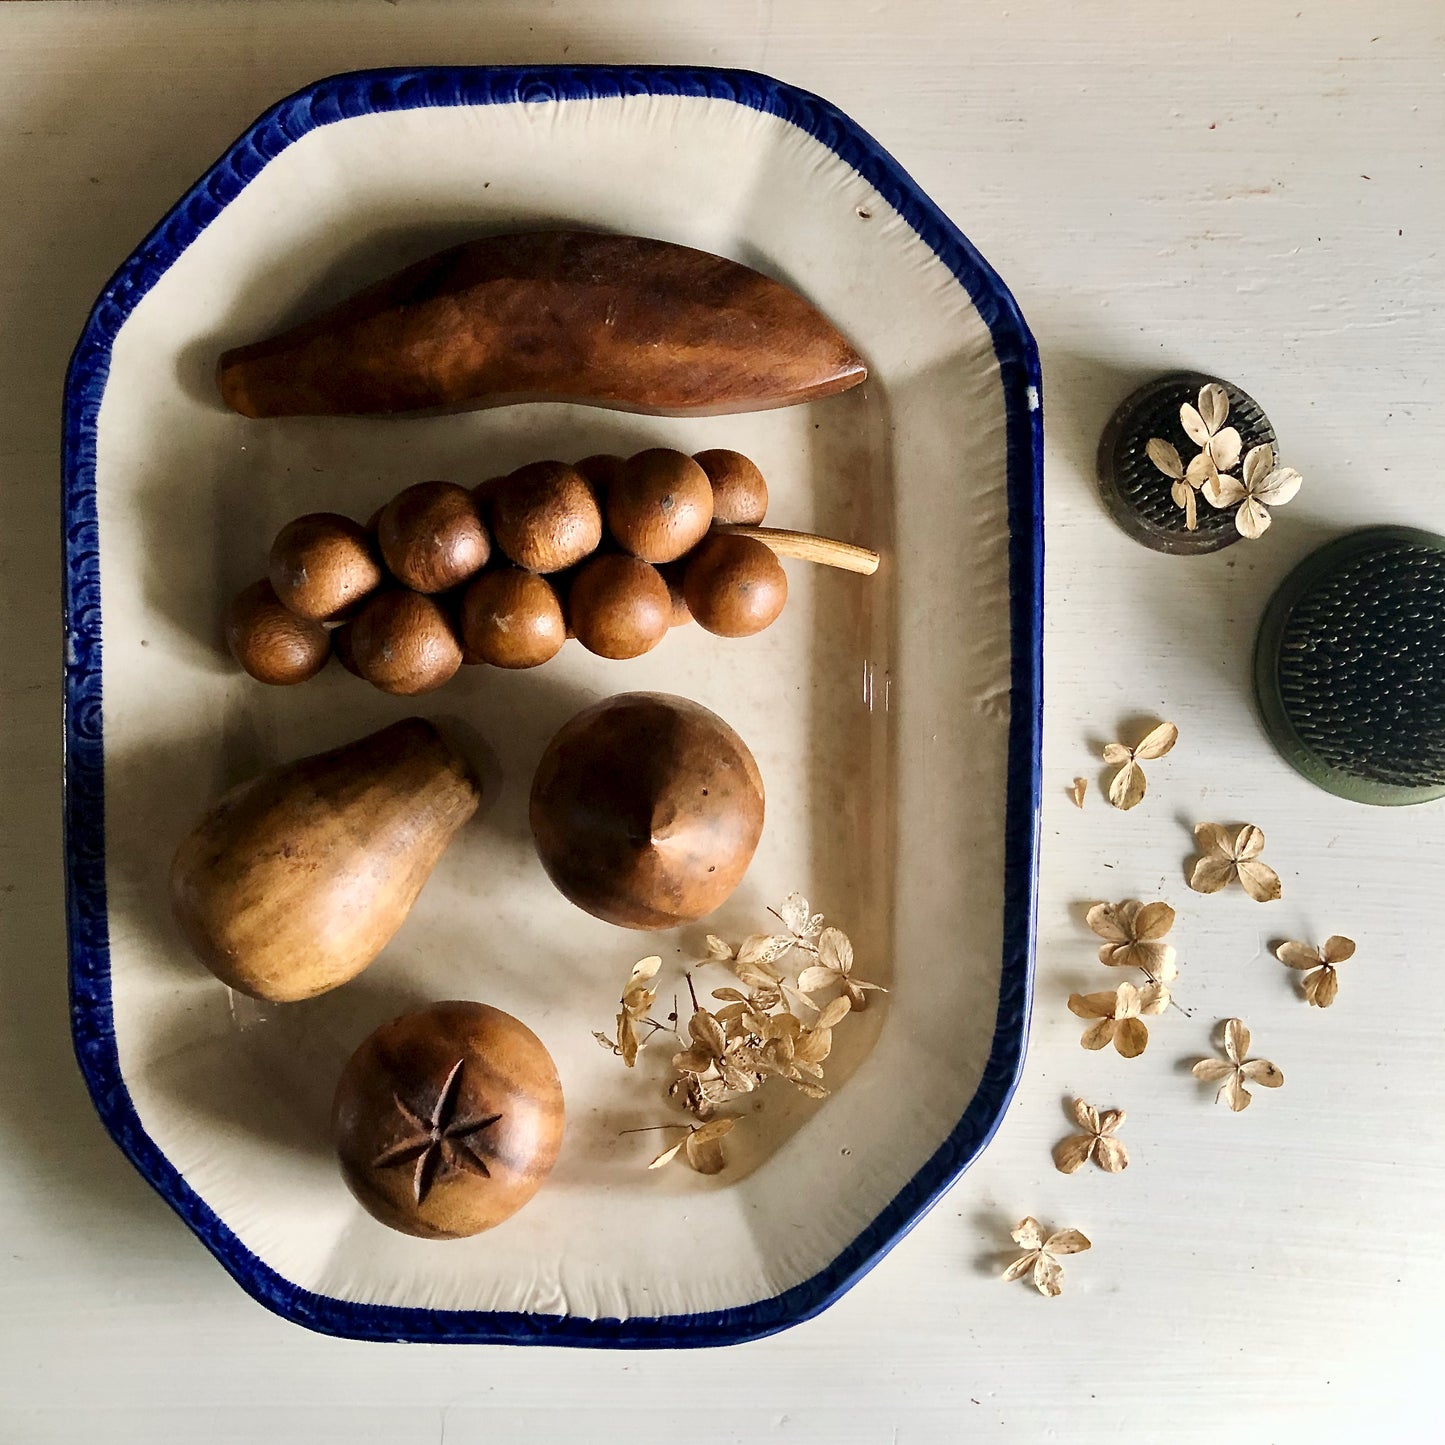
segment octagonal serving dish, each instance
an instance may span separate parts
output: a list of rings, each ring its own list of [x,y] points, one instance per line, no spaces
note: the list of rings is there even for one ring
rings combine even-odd
[[[876,1263],[982,1150],[1002,1117],[1021,1066],[1029,1006],[1039,791],[1041,599],[1041,420],[1037,352],[1002,280],[878,144],[827,102],[757,74],[695,69],[541,68],[374,71],[322,80],[265,113],[168,214],[104,288],[74,353],[64,412],[66,835],[74,1045],[97,1110],[120,1147],[239,1283],[266,1306],[313,1329],[370,1339],[652,1346],[715,1345],[763,1335],[815,1314]],[[535,674],[469,668],[444,691],[408,703],[376,694],[335,666],[301,688],[264,689],[238,673],[217,643],[224,599],[263,571],[268,540],[290,516],[324,508],[364,518],[403,485],[437,476],[471,484],[530,460],[653,446],[736,447],[760,463],[773,491],[769,521],[864,542],[884,557],[871,580],[790,565],[790,605],[771,630],[737,642],[681,628],[645,659],[615,664],[570,647]],[[219,351],[277,329],[409,262],[469,236],[551,224],[648,234],[726,255],[791,283],[833,320],[870,364],[866,385],[817,403],[745,416],[655,419],[554,403],[415,419],[318,418],[248,421],[223,409],[213,383]],[[727,982],[702,966],[702,928],[641,937],[582,915],[553,892],[530,849],[525,794],[546,738],[596,697],[640,687],[683,693],[720,712],[752,746],[768,788],[768,828],[742,888],[705,927],[734,939],[766,925],[766,907],[797,887],[855,940],[861,973],[890,992],[840,1030],[821,1104],[773,1083],[741,1107],[728,1170],[716,1178],[645,1167],[663,1135],[631,1132],[676,1119],[664,1097],[666,1046],[631,1074],[596,1044],[631,962],[660,951],[664,992]],[[442,719],[478,763],[488,797],[381,958],[353,984],[299,1005],[264,1005],[228,992],[189,957],[166,912],[166,871],[177,839],[225,787],[263,767],[343,742],[415,710]],[[390,1233],[361,1211],[342,1185],[328,1141],[328,1104],[343,1062],[371,1028],[421,1001],[476,997],[521,1016],[557,1059],[568,1103],[568,1132],[554,1177],[528,1208],[494,1231],[462,1242],[432,1243]]]

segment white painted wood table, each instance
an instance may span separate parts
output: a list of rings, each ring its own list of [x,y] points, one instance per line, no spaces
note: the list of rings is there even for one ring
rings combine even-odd
[[[1250,641],[1263,601],[1294,560],[1343,528],[1384,521],[1439,527],[1445,358],[1445,13],[1433,2],[958,4],[951,0],[713,0],[713,4],[107,3],[0,5],[0,630],[0,1440],[466,1442],[472,1440],[921,1441],[975,1439],[1313,1441],[1434,1438],[1445,1288],[1445,1002],[1438,914],[1445,810],[1367,810],[1317,793],[1278,761],[1256,726],[1247,693]],[[235,1288],[110,1144],[92,1116],[67,1043],[59,824],[58,409],[65,360],[95,292],[147,227],[256,112],[310,78],[361,65],[567,60],[707,63],[756,68],[828,96],[883,142],[1004,274],[1043,350],[1048,461],[1045,809],[1036,1008],[1025,1080],[994,1144],[930,1217],[838,1305],[813,1322],[751,1347],[685,1355],[377,1346],[322,1339],[272,1318]],[[1194,562],[1150,555],[1113,528],[1092,494],[1092,451],[1109,410],[1138,380],[1179,365],[1226,374],[1262,400],[1307,484],[1264,541]],[[1066,994],[1102,984],[1080,904],[1142,894],[1176,902],[1187,1018],[1171,1011],[1139,1061],[1082,1053]],[[1199,899],[1183,886],[1191,821],[1256,821],[1286,890],[1266,912],[1237,894]],[[1288,1081],[1239,1117],[1213,1105],[1186,1073],[1219,1018],[1238,1013]],[[1136,813],[1113,813],[1098,795],[1096,746],[1132,715],[1170,716],[1182,734]],[[1055,1302],[996,1279],[1010,1224],[1028,1212],[1092,1236]],[[1049,1161],[1072,1093],[1129,1110],[1130,1172],[1061,1177]],[[1360,941],[1333,1010],[1307,1010],[1266,942],[1338,931]],[[1076,773],[1095,781],[1083,812],[1065,794]]]

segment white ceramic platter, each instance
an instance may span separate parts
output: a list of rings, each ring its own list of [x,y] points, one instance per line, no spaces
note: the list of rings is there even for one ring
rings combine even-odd
[[[711,70],[386,71],[314,85],[261,118],[127,261],[98,302],[73,361],[66,402],[67,804],[74,1029],[78,1056],[103,1120],[130,1157],[241,1284],[273,1309],[318,1329],[369,1338],[679,1345],[729,1342],[779,1329],[824,1307],[885,1252],[986,1143],[1007,1103],[1022,1057],[1029,988],[1038,776],[1041,516],[1039,379],[1033,342],[1001,281],[877,144],[824,102],[759,76]],[[402,486],[435,476],[471,484],[530,460],[661,445],[741,449],[760,463],[773,492],[769,521],[865,542],[885,556],[873,580],[790,565],[791,601],[777,625],[745,642],[680,629],[643,660],[607,663],[574,645],[533,674],[475,668],[419,705],[381,696],[334,666],[306,686],[268,690],[239,675],[217,644],[224,599],[263,571],[269,539],[294,514],[328,509],[364,518]],[[410,261],[475,234],[542,225],[578,225],[662,237],[742,260],[798,287],[854,342],[872,369],[866,386],[815,404],[734,418],[654,419],[554,403],[427,419],[241,419],[220,406],[212,376],[220,349],[264,335]],[[700,953],[703,929],[639,936],[583,916],[550,888],[530,848],[525,797],[542,746],[563,720],[599,696],[643,687],[685,694],[720,712],[753,747],[768,788],[768,827],[743,887],[707,927],[735,938],[764,926],[766,906],[798,887],[855,939],[860,975],[888,985],[887,999],[838,1030],[827,1102],[811,1103],[776,1081],[750,1100],[719,1178],[643,1167],[669,1135],[621,1132],[677,1118],[662,1096],[668,1047],[632,1074],[596,1045],[632,961],[661,951],[665,997]],[[383,956],[353,984],[305,1004],[266,1007],[227,992],[189,957],[168,918],[165,875],[176,840],[225,787],[265,766],[347,741],[413,711],[449,720],[483,770],[488,798]],[[371,1028],[420,1001],[475,997],[519,1015],[557,1060],[570,1116],[559,1166],[535,1201],[499,1229],[463,1242],[429,1243],[386,1231],[347,1194],[330,1153],[326,1115],[341,1064]],[[728,981],[702,968],[701,989]]]

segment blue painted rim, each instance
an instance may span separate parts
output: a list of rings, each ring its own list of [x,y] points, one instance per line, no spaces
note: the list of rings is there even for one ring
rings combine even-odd
[[[828,102],[770,78],[746,71],[668,67],[506,67],[363,71],[320,80],[267,111],[185,195],[112,277],[95,304],[69,365],[63,415],[65,618],[65,831],[72,1040],[80,1067],[102,1122],[134,1165],[249,1294],[283,1317],[317,1331],[359,1339],[668,1348],[728,1344],[764,1336],[811,1317],[836,1300],[900,1240],[981,1152],[997,1128],[1020,1076],[1026,1043],[1034,946],[1041,752],[1043,539],[1041,376],[1036,346],[1011,294],[986,261],[880,145]],[[215,217],[279,152],[319,126],[376,112],[424,108],[672,94],[733,103],[781,117],[835,152],[899,212],[963,286],[991,331],[1006,400],[1012,690],[1007,773],[1003,955],[999,1005],[990,1054],[976,1094],[948,1138],[863,1233],[821,1272],[774,1298],[730,1310],[649,1318],[601,1319],[506,1312],[442,1311],[351,1303],[301,1289],[254,1256],[191,1188],[143,1129],[119,1066],[112,1016],[105,869],[100,567],[96,496],[97,422],[116,334],[138,302]]]

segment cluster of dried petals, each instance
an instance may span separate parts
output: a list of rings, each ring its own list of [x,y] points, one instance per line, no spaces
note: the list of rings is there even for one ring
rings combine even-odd
[[[1072,1101],[1071,1110],[1083,1133],[1067,1137],[1055,1146],[1053,1156],[1056,1167],[1060,1172],[1072,1175],[1092,1159],[1104,1172],[1119,1173],[1129,1166],[1127,1147],[1114,1135],[1127,1119],[1123,1109],[1100,1111],[1077,1098]]]
[[[1271,524],[1270,507],[1285,505],[1297,494],[1302,484],[1301,473],[1291,468],[1276,466],[1273,449],[1268,443],[1252,448],[1245,457],[1240,478],[1219,474],[1204,482],[1203,494],[1210,505],[1219,510],[1235,507],[1235,526],[1240,535],[1248,539],[1258,539]]]
[[[1239,461],[1243,441],[1237,429],[1225,426],[1230,407],[1227,391],[1217,383],[1206,383],[1198,393],[1197,406],[1185,402],[1180,409],[1180,423],[1187,436],[1200,447],[1199,453],[1185,466],[1176,446],[1161,437],[1150,438],[1146,444],[1146,452],[1155,467],[1171,480],[1171,499],[1186,512],[1186,530],[1197,530],[1196,493],[1221,474],[1230,472]]]
[[[691,1126],[668,1126],[687,1129],[684,1136],[653,1159],[647,1166],[649,1170],[663,1167],[674,1159],[680,1159],[696,1172],[707,1175],[717,1174],[726,1166],[720,1140],[734,1129],[736,1121],[729,1116]]]
[[[1111,967],[1132,967],[1140,969],[1152,982],[1168,982],[1177,977],[1176,949],[1163,941],[1172,928],[1176,918],[1175,910],[1167,902],[1157,901],[1145,904],[1133,899],[1117,903],[1099,903],[1090,908],[1087,915],[1088,927],[1104,940],[1098,954],[1100,962]]]
[[[879,985],[858,979],[853,976],[854,953],[851,941],[840,929],[830,927],[822,929],[817,943],[817,962],[799,973],[798,988],[804,994],[810,996],[836,986],[841,989],[854,1011],[861,1012],[867,1007],[867,993],[871,991],[887,992]]]
[[[647,1022],[656,997],[656,988],[650,986],[663,962],[659,956],[649,956],[634,964],[622,992],[619,1012],[616,1018],[616,1039],[595,1031],[594,1036],[602,1046],[621,1056],[626,1067],[634,1067],[642,1042],[638,1029],[639,1024]]]
[[[1145,797],[1146,779],[1139,762],[1159,759],[1171,751],[1178,739],[1178,729],[1173,723],[1163,722],[1151,729],[1141,741],[1132,747],[1116,742],[1105,745],[1102,756],[1106,763],[1119,766],[1119,770],[1110,781],[1108,796],[1115,808],[1126,810],[1135,807]]]
[[[1082,995],[1075,993],[1068,999],[1068,1008],[1078,1017],[1097,1020],[1080,1037],[1083,1048],[1100,1051],[1111,1043],[1122,1057],[1131,1058],[1141,1055],[1147,1047],[1148,1032],[1141,1015],[1156,1015],[1163,1012],[1170,1002],[1169,992],[1162,984],[1150,983],[1140,987],[1126,981],[1113,990]]]
[[[854,976],[853,944],[840,929],[824,927],[823,914],[812,912],[806,898],[794,891],[773,914],[783,931],[750,935],[736,948],[712,934],[706,940],[706,962],[729,964],[740,986],[713,989],[714,1009],[699,1006],[695,995],[683,1047],[671,1059],[677,1075],[667,1090],[670,1098],[702,1121],[710,1121],[719,1107],[762,1086],[770,1078],[780,1078],[814,1099],[826,1098],[822,1067],[832,1052],[834,1028],[850,1013],[864,1007],[869,993],[887,991]],[[598,1032],[597,1039],[631,1066],[640,1047],[638,1026],[666,1027],[647,1017],[657,992],[652,984],[660,960],[650,958],[635,966],[624,989],[616,1041]],[[660,1157],[660,1163],[681,1156],[698,1167],[691,1157],[701,1151],[709,1162],[722,1132],[690,1135]],[[792,983],[778,964],[795,950],[807,960]],[[836,991],[826,1003],[811,996]]]
[[[1251,1040],[1250,1032],[1239,1018],[1230,1018],[1224,1024],[1224,1049],[1227,1059],[1201,1059],[1192,1068],[1193,1075],[1202,1081],[1222,1084],[1215,1098],[1226,1103],[1236,1113],[1248,1107],[1252,1097],[1245,1086],[1246,1082],[1269,1088],[1280,1088],[1284,1082],[1283,1072],[1267,1060],[1247,1058]]]
[[[1011,1233],[1011,1237],[1026,1253],[1007,1267],[1002,1277],[1006,1282],[1018,1279],[1028,1274],[1037,1290],[1047,1297],[1058,1297],[1062,1288],[1062,1268],[1056,1256],[1080,1253],[1091,1248],[1091,1241],[1076,1229],[1057,1230],[1046,1237],[1039,1222],[1031,1216],[1022,1220]]]
[[[1297,941],[1282,942],[1275,950],[1277,958],[1288,967],[1306,973],[1301,982],[1303,995],[1310,1005],[1323,1008],[1332,1006],[1338,992],[1337,965],[1354,956],[1356,946],[1353,940],[1339,935],[1331,935],[1319,948]]]
[[[1247,824],[1232,832],[1218,823],[1199,823],[1193,830],[1202,855],[1196,860],[1189,879],[1189,886],[1199,893],[1215,893],[1236,880],[1251,898],[1259,902],[1279,900],[1282,891],[1280,879],[1275,870],[1259,858],[1265,845],[1264,833],[1257,826]]]
[[[1201,448],[1186,468],[1176,447],[1165,439],[1153,436],[1146,444],[1146,452],[1154,467],[1171,480],[1171,498],[1186,514],[1186,530],[1197,530],[1196,493],[1201,492],[1215,510],[1235,508],[1235,527],[1246,539],[1257,539],[1271,525],[1270,507],[1284,505],[1296,495],[1303,481],[1293,468],[1276,467],[1272,445],[1262,444],[1245,453],[1239,478],[1232,474],[1241,457],[1242,440],[1236,428],[1223,426],[1230,409],[1226,390],[1212,382],[1200,390],[1197,407],[1186,403],[1180,408],[1180,423],[1188,437]]]

